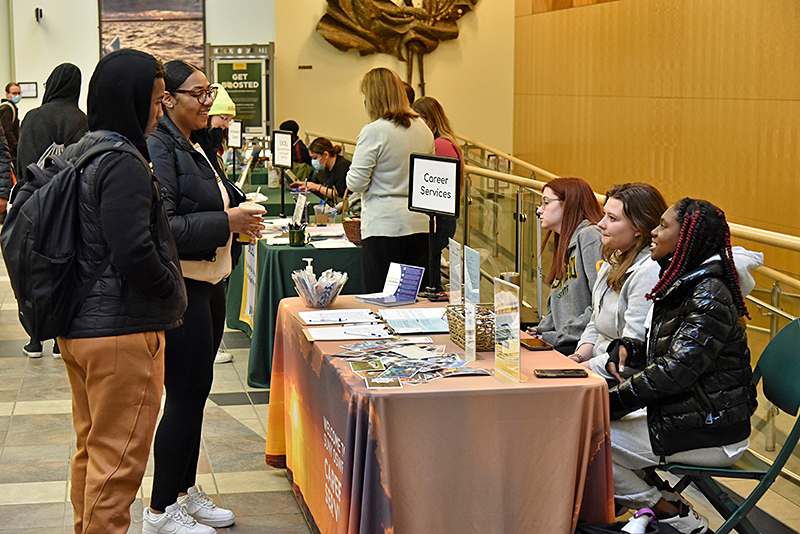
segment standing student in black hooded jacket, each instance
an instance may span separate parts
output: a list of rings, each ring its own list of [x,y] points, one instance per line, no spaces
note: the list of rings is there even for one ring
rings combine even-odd
[[[119,50],[100,59],[88,87],[88,134],[65,150],[63,157],[72,159],[103,142],[119,143],[139,152],[134,154],[111,151],[94,158],[82,171],[78,208],[81,240],[77,248],[79,280],[88,280],[106,259],[110,260],[70,324],[68,333],[58,339],[72,390],[72,411],[77,447],[71,466],[71,501],[74,508],[74,532],[85,534],[126,534],[130,523],[130,510],[144,474],[162,398],[164,371],[165,331],[179,325],[186,306],[186,295],[175,246],[148,162],[149,158],[145,138],[156,126],[164,93],[163,66],[151,55],[132,50]]]
[[[17,153],[18,172],[20,179],[24,179],[24,170],[29,164],[37,162],[45,151],[53,144],[68,146],[78,141],[88,130],[87,116],[78,107],[82,78],[80,69],[76,65],[64,62],[53,69],[45,84],[46,87],[41,106],[27,112],[21,124]]]
[[[171,61],[166,64],[165,114],[159,122],[157,130],[146,140],[179,253],[189,301],[183,326],[168,333],[165,374],[166,400],[154,443],[154,473],[151,504],[143,513],[143,533],[178,532],[186,512],[200,523],[191,534],[211,534],[215,527],[226,527],[234,522],[234,514],[229,510],[217,507],[196,480],[204,407],[212,386],[214,361],[223,335],[225,312],[225,281],[242,250],[236,234],[244,234],[252,238],[260,237],[262,210],[239,207],[245,196],[223,173],[216,158],[216,146],[205,126],[218,88],[210,85],[202,71],[183,61]]]
[[[17,152],[18,174],[20,182],[26,180],[25,170],[29,164],[37,163],[43,154],[54,145],[64,147],[77,142],[88,130],[87,116],[77,107],[81,86],[81,70],[72,63],[64,63],[56,66],[45,83],[46,88],[41,106],[28,112],[21,123]],[[29,343],[22,349],[28,357],[42,357],[42,340],[30,339]],[[60,351],[56,341],[53,348],[53,355],[58,356]]]

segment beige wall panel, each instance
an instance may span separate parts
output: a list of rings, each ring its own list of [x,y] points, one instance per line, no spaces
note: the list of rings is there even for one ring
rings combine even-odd
[[[517,78],[515,100],[514,153],[556,174],[582,176],[599,191],[616,182],[641,179],[656,184],[670,202],[687,195],[706,198],[722,206],[731,221],[800,236],[800,178],[800,2],[793,0],[626,0],[536,15],[517,16]],[[767,251],[769,265],[795,272],[800,271],[799,254],[750,245]]]

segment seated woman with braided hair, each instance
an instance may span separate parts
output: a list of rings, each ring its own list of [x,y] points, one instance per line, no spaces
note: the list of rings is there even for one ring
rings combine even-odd
[[[714,467],[726,467],[736,462],[749,446],[750,418],[756,407],[756,391],[751,382],[750,355],[741,318],[748,316],[731,250],[729,229],[723,211],[706,201],[684,198],[666,211],[652,234],[651,257],[661,265],[661,277],[647,297],[654,302],[646,341],[619,339],[619,362],[609,361],[606,369],[622,383],[610,389],[611,442],[616,504],[634,508],[650,507],[662,521],[684,533],[699,534],[707,531],[709,522],[680,500],[670,501],[671,494],[663,495],[640,476],[640,470],[667,461]],[[625,379],[618,373],[627,365],[642,370]]]

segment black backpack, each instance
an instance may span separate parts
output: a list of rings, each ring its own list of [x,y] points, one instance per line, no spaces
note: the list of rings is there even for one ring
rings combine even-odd
[[[32,339],[42,341],[66,334],[73,318],[94,285],[111,261],[109,256],[100,264],[89,280],[81,284],[78,278],[78,264],[76,253],[81,239],[78,206],[82,169],[96,157],[112,151],[131,153],[145,162],[137,150],[120,142],[107,141],[96,145],[68,160],[54,155],[47,160],[51,164],[44,169],[33,163],[26,168],[27,182],[20,187],[0,233],[0,244],[7,270],[18,305],[20,322]]]

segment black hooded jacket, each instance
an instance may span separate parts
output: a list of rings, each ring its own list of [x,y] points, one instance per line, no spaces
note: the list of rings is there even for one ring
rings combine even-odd
[[[215,141],[207,129],[192,132],[191,141],[200,145],[206,156],[199,153],[185,137],[169,116],[165,115],[159,121],[158,129],[148,137],[147,143],[152,156],[153,166],[180,255],[181,260],[197,260],[214,261],[218,247],[224,247],[230,236],[228,217],[223,208],[222,198],[217,183],[217,176],[224,176],[218,165]],[[246,199],[243,192],[228,179],[221,180],[228,193],[233,208]],[[231,246],[232,262],[236,266],[241,250],[241,243],[234,239]]]
[[[67,146],[76,142],[88,131],[87,116],[77,107],[81,86],[81,73],[78,67],[70,63],[63,63],[55,68],[47,79],[45,92],[41,106],[28,112],[23,119],[20,129],[17,157],[17,170],[21,180],[24,179],[24,170],[30,163],[36,163],[44,152],[54,143]]]
[[[654,302],[652,323],[645,343],[627,338],[625,344],[628,349],[628,365],[642,370],[610,390],[610,418],[615,419],[646,406],[650,440],[654,452],[662,456],[689,450],[734,444],[750,435],[750,418],[756,407],[756,391],[751,382],[750,352],[732,295],[724,280],[724,271],[721,261],[710,260],[676,280],[662,297]]]
[[[79,249],[79,276],[87,280],[109,254],[111,262],[94,286],[71,324],[67,338],[99,337],[169,329],[180,325],[187,304],[185,288],[174,241],[152,174],[145,160],[127,153],[111,152],[94,159],[83,171],[79,210],[83,245]],[[149,119],[157,61],[148,54],[131,50],[122,50],[105,56],[97,65],[89,86],[88,103],[90,133],[66,149],[63,156],[69,158],[88,149],[92,145],[108,140],[136,146],[144,158],[148,157],[145,142],[145,133]]]

